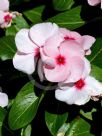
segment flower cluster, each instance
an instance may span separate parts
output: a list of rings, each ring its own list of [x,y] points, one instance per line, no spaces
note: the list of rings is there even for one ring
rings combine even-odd
[[[9,1],[7,0],[0,0],[0,28],[5,28],[11,26],[12,20],[12,19],[16,17],[16,15],[20,14],[17,12],[9,12]]]
[[[13,64],[15,68],[19,70],[28,74],[32,74],[35,70],[36,64],[38,64],[38,73],[41,81],[45,79],[51,82],[55,82],[58,83],[58,87],[56,91],[55,92],[55,96],[57,100],[63,101],[69,104],[73,104],[82,105],[89,101],[92,97],[100,96],[102,93],[102,85],[94,78],[90,76],[91,67],[90,62],[84,57],[89,54],[90,56],[91,52],[90,48],[95,41],[94,37],[88,35],[84,35],[82,36],[78,33],[74,31],[71,31],[65,28],[61,28],[59,27],[54,23],[46,22],[48,23],[43,23],[37,24],[33,26],[29,29],[21,29],[16,35],[15,40],[17,48],[17,52],[14,57],[13,60]]]
[[[101,3],[101,9],[102,7],[102,0],[88,0],[88,4],[92,6],[94,6],[100,3]]]

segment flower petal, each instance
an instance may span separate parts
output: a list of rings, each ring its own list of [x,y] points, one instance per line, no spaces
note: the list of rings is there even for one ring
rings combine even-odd
[[[54,23],[53,24],[51,23],[40,23],[38,24],[37,24],[32,27],[31,26],[30,32],[30,36],[34,43],[35,42],[40,48],[43,44],[44,46],[45,41],[50,37],[55,34],[58,30],[58,26]]]
[[[55,82],[61,82],[65,80],[66,80],[67,76],[68,78],[69,73],[68,68],[65,66],[61,66],[57,65],[55,68],[51,69],[47,68],[44,66],[44,70],[45,76],[48,81]]]
[[[86,103],[90,100],[90,96],[86,93],[88,92],[84,90],[80,91],[76,90],[75,87],[71,87],[70,89],[62,90],[59,89],[55,91],[55,95],[56,99],[61,100],[59,101],[67,102],[65,103],[69,104],[83,105]]]
[[[90,96],[95,96],[102,95],[102,83],[101,83],[93,77],[89,76],[85,79],[85,81],[86,83],[89,88],[90,88],[89,93]]]
[[[18,53],[16,53],[13,59],[13,63],[14,67],[20,71],[21,71],[28,74],[32,74],[34,72],[35,68],[34,55],[33,54],[23,55],[22,55]]]
[[[100,3],[102,1],[100,0],[88,0],[88,4],[92,6],[94,6]]]
[[[83,37],[82,35],[82,45],[85,51],[86,50],[90,49],[90,48],[92,45],[92,43],[93,45],[96,39],[93,37],[88,35],[84,35]]]
[[[5,13],[2,11],[0,11],[0,24],[4,23],[4,19]]]
[[[29,35],[29,29],[21,29],[16,35],[15,40],[17,48],[20,52],[27,53],[34,53],[35,51],[38,47],[30,40]]]
[[[9,1],[7,0],[0,0],[0,10],[5,11],[9,10]]]
[[[64,83],[75,82],[79,80],[80,79],[81,79],[84,69],[84,65],[85,65],[83,60],[79,57],[73,57],[72,59],[71,57],[70,64],[70,73],[71,73],[69,77],[68,76],[66,81],[64,81]]]
[[[8,98],[7,94],[0,92],[0,106],[3,107],[7,106],[8,104]]]

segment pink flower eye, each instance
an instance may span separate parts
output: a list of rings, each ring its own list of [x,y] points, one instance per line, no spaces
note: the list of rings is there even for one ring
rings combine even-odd
[[[67,36],[66,37],[65,35],[64,40],[75,40],[75,38]]]
[[[56,57],[56,61],[58,65],[63,65],[67,62],[65,62],[65,57],[60,55]]]
[[[12,20],[12,16],[11,16],[8,14],[5,16],[4,17],[5,22],[10,22]]]
[[[85,86],[85,83],[83,79],[81,79],[75,83],[75,87],[80,90]]]

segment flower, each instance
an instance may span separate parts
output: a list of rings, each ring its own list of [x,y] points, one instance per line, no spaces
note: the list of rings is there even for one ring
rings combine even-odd
[[[84,105],[86,103],[93,97],[97,97],[98,95],[98,97],[102,95],[102,84],[93,77],[89,76],[84,79],[81,78],[80,80],[74,83],[62,84],[58,85],[61,86],[55,91],[55,95],[56,99],[61,100],[59,101],[67,102],[65,103],[69,104]]]
[[[87,35],[82,36],[78,33],[73,31],[70,31],[64,28],[59,28],[59,32],[55,35],[51,37],[46,41],[45,46],[41,48],[41,58],[44,64],[43,67],[45,76],[48,81],[55,82],[74,82],[80,79],[87,64],[88,63],[90,62],[86,61],[85,61],[86,59],[84,57],[86,53],[87,55],[89,51],[90,53],[90,48],[95,41],[95,38],[91,36]],[[87,76],[87,73],[86,74]]]
[[[100,3],[101,3],[101,9],[102,7],[102,0],[88,0],[88,4],[92,6],[94,6]]]
[[[34,72],[35,68],[36,61],[39,55],[39,51],[41,47],[45,45],[46,40],[58,31],[58,27],[57,25],[53,23],[54,24],[50,23],[39,23],[41,24],[37,24],[33,26],[29,29],[21,29],[16,35],[15,40],[17,48],[17,50],[18,50],[13,59],[13,64],[15,68],[19,70],[28,74],[32,74]]]
[[[2,107],[6,107],[8,104],[8,97],[6,93],[4,93],[0,92],[0,106]],[[0,87],[0,91],[3,91],[1,89]]]

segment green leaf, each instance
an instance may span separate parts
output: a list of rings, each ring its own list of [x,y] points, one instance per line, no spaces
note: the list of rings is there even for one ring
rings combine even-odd
[[[94,77],[99,81],[102,82],[102,69],[101,68],[94,65],[91,65],[92,69],[91,67],[91,74],[90,75]]]
[[[93,108],[90,112],[85,112],[82,110],[80,110],[80,114],[87,118],[87,119],[92,120],[92,113],[97,111],[96,110],[96,109]]]
[[[72,0],[53,0],[53,4],[55,9],[59,11],[62,11],[70,9],[74,3],[74,1]]]
[[[31,122],[34,118],[37,112],[39,100],[39,98],[35,95],[33,86],[31,82],[29,83],[27,83],[21,90],[16,97],[12,107],[9,114],[9,118],[8,122],[11,129],[14,130],[21,128],[25,126]]]
[[[41,20],[43,9],[44,11],[45,6],[42,6],[35,8],[31,10],[26,11],[23,13],[27,18],[29,20],[34,24],[42,22],[42,18]]]
[[[65,27],[72,30],[80,27],[85,24],[85,20],[84,22],[81,18],[80,12],[81,14],[81,7],[80,6],[75,8],[74,8],[70,10],[59,14],[53,17],[48,19],[47,21],[56,23],[57,24],[62,27]]]
[[[8,36],[0,38],[0,58],[3,60],[12,59],[16,51],[16,48],[14,38],[13,36]]]
[[[2,136],[2,130],[3,122],[7,113],[6,110],[0,107],[0,136]]]
[[[45,118],[46,124],[49,130],[53,136],[57,135],[58,131],[66,121],[68,117],[68,114],[66,113],[61,115],[53,114],[46,112],[45,113]]]
[[[97,38],[96,41],[92,47],[92,52],[90,56],[88,56],[88,58],[92,64],[93,64],[101,68],[102,68],[102,38]]]
[[[28,126],[22,129],[21,136],[31,136],[31,133],[32,129],[30,123]]]
[[[90,124],[83,119],[82,118],[78,118],[74,120],[73,120],[70,125],[70,127],[67,132],[66,135],[67,136],[93,136],[90,132]]]
[[[61,136],[65,135],[65,134],[69,128],[70,126],[70,124],[68,123],[64,123],[58,131],[58,132],[57,136]],[[62,134],[64,135],[61,135]]]

